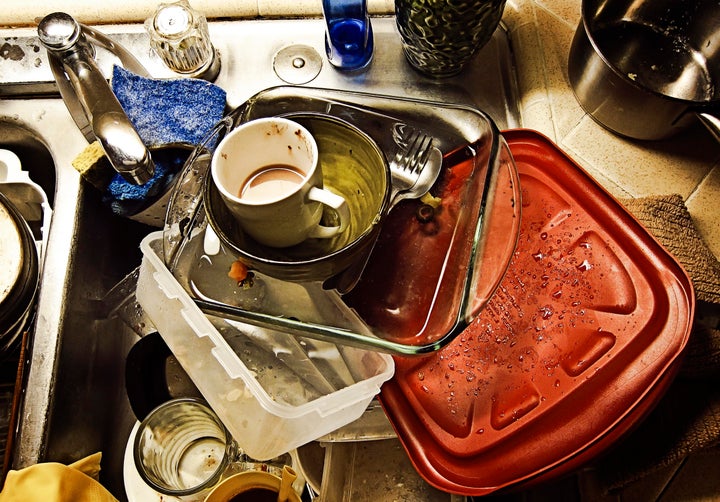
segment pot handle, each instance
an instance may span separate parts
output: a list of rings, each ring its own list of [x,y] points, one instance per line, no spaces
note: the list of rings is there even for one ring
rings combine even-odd
[[[698,118],[713,135],[718,142],[720,142],[720,118],[706,112],[696,113]]]

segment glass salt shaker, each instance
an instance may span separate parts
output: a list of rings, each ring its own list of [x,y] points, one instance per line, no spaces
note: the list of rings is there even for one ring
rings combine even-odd
[[[322,4],[326,25],[325,43],[328,60],[335,67],[342,70],[356,70],[364,67],[370,62],[373,52],[373,35],[371,23],[367,8],[367,0],[323,0]]]

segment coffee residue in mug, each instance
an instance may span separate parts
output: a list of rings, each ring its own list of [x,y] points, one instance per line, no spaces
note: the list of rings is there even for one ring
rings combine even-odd
[[[263,488],[253,488],[243,492],[234,496],[227,501],[229,502],[277,502],[278,493],[272,490]]]

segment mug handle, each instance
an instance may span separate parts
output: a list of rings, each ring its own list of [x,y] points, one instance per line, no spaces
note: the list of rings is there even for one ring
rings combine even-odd
[[[347,227],[350,217],[349,210],[346,202],[344,198],[327,190],[316,187],[312,187],[308,193],[308,199],[314,201],[319,202],[333,209],[337,212],[340,222],[340,226],[327,227],[318,224],[311,232],[308,237],[317,238],[330,238],[344,231]]]

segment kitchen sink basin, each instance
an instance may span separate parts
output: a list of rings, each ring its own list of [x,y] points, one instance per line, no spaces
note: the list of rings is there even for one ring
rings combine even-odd
[[[0,183],[10,182],[12,188],[0,190],[8,197],[9,201],[20,208],[27,192],[35,194],[38,187],[52,198],[55,191],[56,171],[53,158],[47,146],[33,129],[27,127],[8,117],[0,116],[0,150],[6,150],[16,155],[23,172],[18,172],[18,166],[6,164],[12,157],[2,157],[6,160],[0,164]],[[22,331],[32,318],[33,290],[29,290],[27,298],[23,301],[24,309],[20,320],[10,319],[10,328],[6,322],[2,329],[2,352],[0,356],[0,419],[0,454],[4,454],[6,448],[12,448],[12,440],[8,445],[8,431],[12,424],[11,419],[22,340]],[[36,198],[28,212],[22,213],[30,216],[31,231],[38,241],[42,239],[43,214],[51,215],[51,210],[46,205],[38,212],[39,205]],[[36,184],[32,187],[22,175],[25,173],[30,176],[30,180]],[[3,257],[7,257],[8,253],[2,253]],[[0,240],[7,236],[1,235]]]
[[[0,42],[19,47],[25,56],[0,61],[0,146],[24,131],[33,131],[31,144],[44,146],[28,152],[27,165],[36,181],[47,191],[54,210],[46,251],[37,306],[37,317],[32,335],[12,465],[15,469],[45,461],[71,462],[97,451],[103,451],[101,481],[121,501],[126,498],[123,482],[123,456],[127,440],[135,421],[125,390],[125,358],[140,336],[112,311],[115,305],[105,299],[110,290],[141,263],[140,242],[154,228],[113,215],[95,188],[81,178],[70,162],[88,145],[55,90],[44,49],[40,49],[33,28],[0,29]],[[231,108],[266,88],[287,84],[368,92],[470,106],[488,114],[500,129],[520,126],[510,42],[501,27],[470,68],[460,76],[440,81],[422,77],[405,62],[393,16],[373,18],[376,54],[367,70],[356,73],[341,73],[330,67],[324,54],[324,22],[320,19],[211,21],[210,35],[221,57],[221,69],[216,83],[226,90]],[[156,78],[171,75],[150,49],[147,36],[141,25],[109,25],[98,28],[133,52]],[[109,71],[113,59],[99,51],[100,67]],[[42,166],[55,166],[36,172]]]
[[[124,356],[138,337],[115,318],[108,317],[102,300],[108,290],[140,261],[137,243],[148,230],[138,223],[114,216],[104,207],[96,190],[82,182],[69,164],[74,156],[86,145],[59,99],[0,100],[0,146],[16,153],[33,181],[43,188],[53,209],[51,229],[46,239],[36,317],[29,338],[23,390],[14,447],[12,467],[18,468],[41,461],[52,460],[68,463],[94,450],[106,453],[105,473],[122,472],[113,451],[122,452],[129,430],[123,424],[135,421],[124,397]],[[120,491],[119,478],[107,480],[114,491]]]

